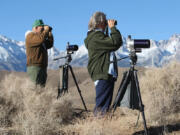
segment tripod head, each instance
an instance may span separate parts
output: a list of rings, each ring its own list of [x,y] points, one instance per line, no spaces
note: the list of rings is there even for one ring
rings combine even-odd
[[[136,65],[137,59],[138,58],[136,54],[136,52],[132,52],[128,55],[130,56],[123,57],[119,59],[116,60],[117,62],[127,58],[131,59],[130,60],[131,67],[132,65],[134,67]],[[109,62],[111,63],[115,62],[113,61]]]
[[[67,45],[66,49],[67,55],[63,57],[55,58],[52,60],[56,61],[54,60],[64,59],[65,58],[66,59],[65,64],[66,65],[70,65],[68,64],[72,61],[72,57],[71,54],[73,54],[75,50],[76,52],[78,49],[78,45],[70,45],[68,41],[67,43]]]

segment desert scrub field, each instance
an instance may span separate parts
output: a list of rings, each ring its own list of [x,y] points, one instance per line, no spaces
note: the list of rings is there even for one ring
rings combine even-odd
[[[69,92],[57,100],[57,87],[59,75],[59,70],[49,70],[46,88],[34,87],[27,77],[26,73],[2,71],[0,73],[0,135],[51,135],[123,135],[142,134],[144,129],[141,116],[137,127],[135,126],[139,112],[135,110],[131,110],[123,107],[117,109],[113,117],[111,119],[111,113],[107,114],[107,116],[100,118],[94,117],[92,112],[94,106],[95,94],[94,85],[87,72],[87,68],[73,68],[85,102],[89,111],[85,112],[80,98],[71,76],[69,76]],[[156,135],[160,134],[169,135],[176,135],[180,134],[180,63],[174,62],[162,68],[138,68],[138,74],[142,99],[145,106],[145,113],[150,135]],[[122,77],[122,73],[129,68],[119,68],[119,77],[115,86],[114,96],[115,96]]]

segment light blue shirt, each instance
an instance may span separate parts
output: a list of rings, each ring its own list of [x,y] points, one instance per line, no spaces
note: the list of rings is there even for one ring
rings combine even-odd
[[[114,77],[112,78],[117,78],[117,73],[115,65],[116,60],[115,62],[116,58],[115,54],[116,53],[112,52],[110,54],[110,62],[113,61],[113,63],[110,63],[108,73]]]

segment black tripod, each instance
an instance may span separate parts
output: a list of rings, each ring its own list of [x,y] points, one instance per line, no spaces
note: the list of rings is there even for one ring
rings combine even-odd
[[[131,66],[129,70],[124,73],[123,78],[121,82],[120,87],[119,87],[117,95],[114,101],[113,108],[113,115],[115,111],[117,107],[117,106],[121,106],[123,98],[126,92],[127,88],[131,87],[130,88],[131,92],[130,97],[129,108],[133,109],[137,109],[141,112],[144,124],[145,135],[148,135],[148,132],[146,122],[144,111],[144,106],[142,102],[140,90],[139,85],[137,74],[137,70],[135,68],[136,63],[137,59],[136,53],[135,52],[130,54],[131,64]]]
[[[54,59],[54,60],[63,59],[61,58],[66,58],[66,61],[64,65],[60,66],[59,65],[60,71],[60,78],[58,86],[58,94],[57,98],[59,98],[63,93],[68,92],[68,74],[69,68],[71,73],[76,86],[81,99],[84,107],[86,112],[87,110],[87,108],[85,104],[84,100],[82,96],[81,91],[79,87],[74,73],[72,67],[69,63],[70,63],[72,59],[71,56],[72,53],[68,53],[67,56]]]

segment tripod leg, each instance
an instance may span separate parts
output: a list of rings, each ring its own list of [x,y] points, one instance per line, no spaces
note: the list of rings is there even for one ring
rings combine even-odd
[[[83,98],[79,87],[77,82],[73,71],[71,66],[69,65],[70,70],[73,77],[75,83],[78,91],[81,99],[84,107],[87,112],[87,107],[86,106]]]
[[[134,71],[133,76],[134,74],[134,79],[136,87],[139,100],[140,112],[141,112],[144,123],[145,135],[148,135],[148,132],[146,122],[144,111],[144,106],[142,102],[140,90],[139,85],[137,74],[137,71]]]
[[[62,65],[64,66],[60,66],[59,69],[60,70],[59,74],[60,78],[59,76],[58,90],[58,94],[57,99],[61,96],[63,95],[61,94],[65,94],[63,93],[68,92],[68,66],[66,65]]]
[[[60,66],[59,69],[59,77],[58,88],[58,92],[57,99],[61,96],[63,89],[63,82],[62,84],[63,76],[62,78],[63,74],[63,66]]]

